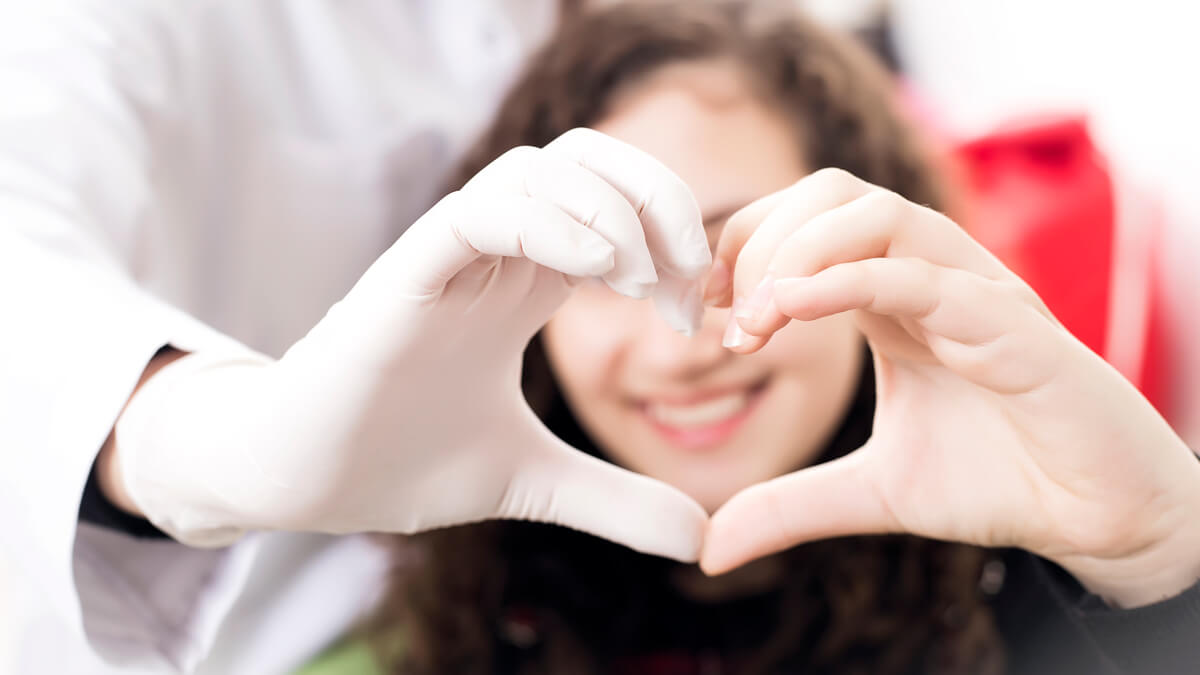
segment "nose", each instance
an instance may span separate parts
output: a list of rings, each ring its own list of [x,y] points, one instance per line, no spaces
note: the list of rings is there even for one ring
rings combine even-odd
[[[676,379],[685,379],[702,376],[733,358],[734,354],[722,346],[722,337],[730,313],[728,309],[706,308],[699,330],[691,337],[678,333],[659,317],[645,317],[640,323],[645,333],[639,339],[636,360],[640,366],[660,376]],[[654,312],[652,303],[646,302],[644,311]]]

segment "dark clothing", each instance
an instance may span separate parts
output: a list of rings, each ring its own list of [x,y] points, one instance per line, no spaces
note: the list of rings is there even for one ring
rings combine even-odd
[[[120,509],[108,499],[100,488],[97,465],[94,463],[88,477],[82,497],[79,512],[79,520],[85,522],[140,538],[168,539],[169,537],[147,520],[130,514]]]
[[[998,626],[1008,646],[1008,671],[1015,674],[1091,674],[1186,675],[1200,673],[1200,581],[1180,595],[1155,604],[1131,610],[1112,610],[1099,598],[1084,591],[1074,579],[1057,567],[1023,551],[1013,551],[1005,555],[1006,580],[993,605]]]
[[[1016,675],[1176,675],[1200,674],[1200,582],[1178,596],[1134,610],[1111,609],[1058,567],[1021,550],[999,551],[996,560],[1002,564],[1002,577],[989,603],[1005,646],[1006,672]],[[639,622],[641,634],[624,645],[633,645],[634,656],[616,659],[602,671],[622,675],[720,675],[743,672],[745,663],[729,655],[754,651],[771,632],[779,615],[780,593],[767,593],[718,604],[693,603],[662,587],[642,602],[645,619]],[[525,645],[501,644],[493,673],[516,673],[538,647],[536,621],[525,629]],[[814,671],[807,661],[810,655],[800,652],[794,665],[781,666],[772,673],[841,673],[836,667]],[[912,673],[924,672],[918,664]]]

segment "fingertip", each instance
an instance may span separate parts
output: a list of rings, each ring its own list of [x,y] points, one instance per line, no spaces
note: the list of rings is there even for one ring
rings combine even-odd
[[[704,301],[704,306],[718,309],[731,308],[732,304],[732,295],[731,291],[727,290],[723,293],[717,294],[707,297]]]
[[[721,575],[729,571],[732,567],[726,564],[715,554],[711,554],[707,552],[702,553],[698,564],[701,570],[706,576],[713,577]]]
[[[748,318],[734,316],[731,320],[737,322],[742,331],[751,336],[763,338],[769,337],[787,325],[792,318],[779,311],[773,300],[767,307]]]
[[[676,276],[664,270],[659,273],[659,281],[653,292],[654,303],[659,313],[674,330],[689,336],[697,333],[702,321],[704,310],[701,300],[701,291],[698,280],[691,280]]]
[[[719,551],[709,546],[707,536],[706,541],[699,558],[698,565],[702,572],[706,575],[711,577],[721,575],[736,567],[730,560],[728,556],[724,555]]]
[[[747,354],[755,352],[767,344],[773,335],[790,321],[790,318],[772,309],[771,316],[752,319],[740,319],[733,315],[729,317],[727,326],[721,343],[724,347],[740,354]]]
[[[703,546],[704,537],[702,532],[696,539],[688,545],[681,546],[679,554],[672,555],[667,556],[682,563],[694,564],[699,562],[703,554]]]
[[[581,262],[582,272],[576,276],[602,276],[612,271],[615,267],[615,248],[608,242],[597,236],[595,241],[588,241]]]
[[[687,253],[677,256],[677,261],[665,256],[660,263],[678,275],[691,280],[697,280],[709,274],[714,264],[713,255],[701,220],[697,219],[695,227],[688,230],[689,234],[682,235],[681,239],[691,239]]]
[[[746,563],[751,557],[745,550],[744,528],[738,526],[736,518],[732,518],[727,504],[716,511],[709,519],[705,534],[704,544],[700,554],[699,567],[707,576],[717,576],[735,569]],[[734,508],[738,508],[735,501]]]
[[[671,529],[675,536],[661,537],[662,532],[661,528],[651,528],[658,531],[660,536],[656,537],[654,546],[640,549],[644,552],[672,559],[684,563],[697,563],[702,556],[707,536],[708,515],[700,505],[682,493],[678,493],[684,500],[678,504],[683,507],[677,512],[675,527]],[[665,521],[662,526],[671,527]]]
[[[769,338],[751,335],[742,330],[736,319],[731,318],[722,342],[724,347],[738,354],[749,354],[759,350],[768,342]]]
[[[704,283],[703,302],[705,306],[714,306],[730,294],[732,282],[732,270],[725,260],[717,257],[713,262]]]
[[[739,351],[746,346],[752,341],[752,337],[740,325],[739,320],[735,317],[731,316],[728,321],[722,340],[722,345],[730,350]]]
[[[611,289],[620,294],[635,299],[643,299],[651,297],[654,291],[657,281],[641,281],[625,278],[607,278],[606,276],[605,281]]]

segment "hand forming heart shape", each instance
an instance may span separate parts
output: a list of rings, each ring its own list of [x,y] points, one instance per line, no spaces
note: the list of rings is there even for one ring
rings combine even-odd
[[[874,354],[878,397],[872,436],[865,446],[845,457],[749,488],[732,498],[712,518],[701,563],[710,572],[720,572],[755,557],[805,541],[855,534],[899,532],[989,546],[1019,546],[1061,564],[1092,590],[1121,605],[1140,605],[1182,590],[1200,579],[1200,462],[1143,397],[1122,376],[1068,333],[1029,287],[948,218],[838,170],[823,170],[734,214],[721,237],[706,297],[711,303],[734,306],[731,349],[745,354],[757,350],[784,324],[852,311]]]

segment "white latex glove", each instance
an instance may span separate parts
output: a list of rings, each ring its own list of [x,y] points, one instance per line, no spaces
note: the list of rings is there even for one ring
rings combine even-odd
[[[151,521],[180,541],[195,545],[223,545],[247,529],[284,529],[340,533],[370,531],[405,533],[493,518],[525,519],[558,523],[614,540],[638,550],[684,560],[696,560],[708,516],[696,503],[676,489],[578,452],[550,434],[529,408],[520,389],[522,352],[581,277],[601,276],[614,290],[637,298],[653,294],[664,316],[682,331],[695,328],[701,314],[698,281],[712,261],[697,205],[683,182],[649,155],[597,132],[577,128],[542,149],[516,148],[493,162],[461,190],[442,199],[377,260],[344,299],[277,362],[248,355],[187,355],[151,377],[132,399],[117,425],[118,471],[133,501]]]

